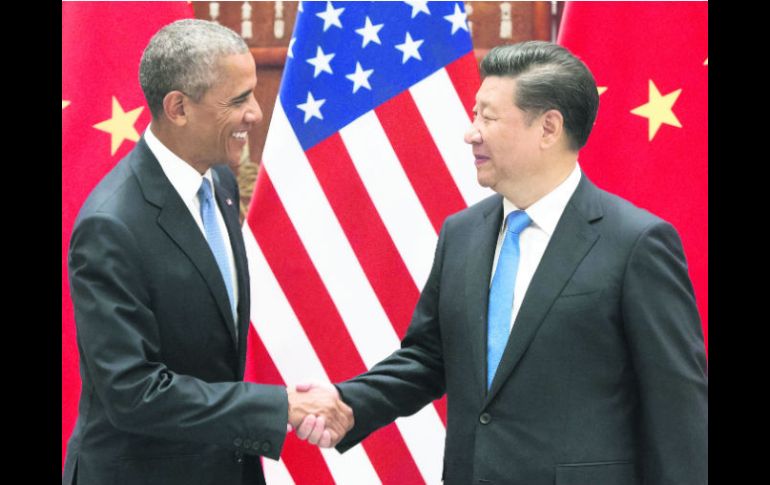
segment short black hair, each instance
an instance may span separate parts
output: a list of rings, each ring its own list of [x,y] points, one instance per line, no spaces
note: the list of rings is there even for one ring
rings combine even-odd
[[[565,131],[569,140],[570,148],[577,151],[585,145],[592,129],[598,109],[599,96],[593,75],[584,63],[563,46],[545,41],[528,41],[519,43],[494,47],[482,60],[481,67],[482,76],[495,76],[515,78],[517,86],[514,101],[515,105],[533,118],[551,109],[557,109],[564,118]]]

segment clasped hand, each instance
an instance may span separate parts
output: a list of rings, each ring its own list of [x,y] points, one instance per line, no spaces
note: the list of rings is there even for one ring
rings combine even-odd
[[[293,390],[288,388],[289,414],[289,426],[295,430],[298,438],[325,448],[330,448],[336,445],[354,425],[353,410],[340,399],[337,389],[333,385],[309,384],[300,384]]]

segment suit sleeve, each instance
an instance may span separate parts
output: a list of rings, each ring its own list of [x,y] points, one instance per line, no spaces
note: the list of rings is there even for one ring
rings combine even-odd
[[[701,485],[707,483],[707,376],[705,352],[700,321],[680,239],[672,225],[660,222],[652,225],[643,232],[632,251],[624,276],[622,306],[626,333],[638,381],[641,409],[642,465],[646,483],[658,485]]]
[[[367,372],[337,385],[342,398],[354,411],[355,426],[336,447],[338,451],[343,452],[356,445],[374,431],[392,422],[398,417],[412,415],[431,402],[445,394],[444,366],[438,309],[446,224],[440,234],[432,268],[425,286],[421,294],[406,335],[401,343],[401,348]]]
[[[71,292],[74,304],[82,371],[90,377],[83,382],[91,382],[112,424],[123,431],[173,440],[183,440],[215,444],[254,454],[260,453],[277,460],[285,438],[288,413],[286,388],[240,382],[209,383],[191,376],[174,373],[163,364],[158,325],[152,310],[152,302],[143,275],[138,247],[132,234],[121,221],[110,215],[97,213],[86,217],[78,223],[72,237],[69,258]],[[241,446],[244,437],[270,443],[268,447],[248,450]]]

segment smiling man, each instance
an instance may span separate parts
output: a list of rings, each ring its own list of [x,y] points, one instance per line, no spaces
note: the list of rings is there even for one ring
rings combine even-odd
[[[351,409],[326,392],[297,393],[282,387],[242,382],[249,321],[249,282],[245,250],[238,219],[239,195],[235,178],[227,165],[238,160],[250,131],[263,117],[253,93],[257,83],[255,63],[245,42],[229,29],[203,20],[181,20],[162,28],[151,40],[141,58],[139,80],[152,114],[152,122],[132,151],[95,187],[81,209],[74,226],[69,253],[69,273],[76,323],[82,385],[78,419],[68,447],[62,483],[86,485],[117,484],[169,485],[180,484],[265,484],[259,457],[279,458],[289,423],[296,427],[309,412],[330,430],[324,439],[335,441],[352,425]]]
[[[410,415],[446,392],[447,420],[443,475],[444,484],[589,485],[702,485],[707,483],[707,376],[701,326],[681,244],[674,227],[656,216],[594,186],[581,171],[576,160],[590,133],[600,104],[596,84],[588,68],[565,48],[548,42],[532,41],[492,49],[481,63],[483,82],[477,94],[473,122],[464,138],[474,153],[478,182],[498,193],[446,219],[440,233],[433,266],[399,350],[364,374],[337,385],[341,398],[354,409],[355,426],[337,447],[342,453],[399,416]]]

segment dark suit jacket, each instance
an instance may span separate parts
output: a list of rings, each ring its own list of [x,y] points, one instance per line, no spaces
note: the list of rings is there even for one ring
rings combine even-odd
[[[69,443],[62,483],[70,484],[76,474],[80,485],[162,484],[169,485],[264,483],[257,454],[277,459],[285,438],[288,409],[285,387],[261,386],[242,382],[249,317],[249,283],[245,250],[238,220],[239,195],[235,178],[225,165],[214,170],[216,200],[224,217],[235,256],[238,285],[238,340],[223,278],[203,234],[143,140],[97,185],[83,205],[74,226],[69,253],[69,275],[76,322],[82,384],[78,419]]]
[[[497,235],[502,222],[502,196],[495,195],[446,219],[440,234],[433,266],[400,349],[365,374],[338,385],[343,398],[355,411],[355,427],[337,448],[343,452],[398,416],[410,415],[445,392],[449,398],[443,475],[446,484],[591,485],[702,485],[707,483],[707,384],[705,354],[699,319],[680,241],[672,225],[596,187],[583,175],[557,226],[528,289],[492,385],[486,390],[486,328],[489,285]]]

